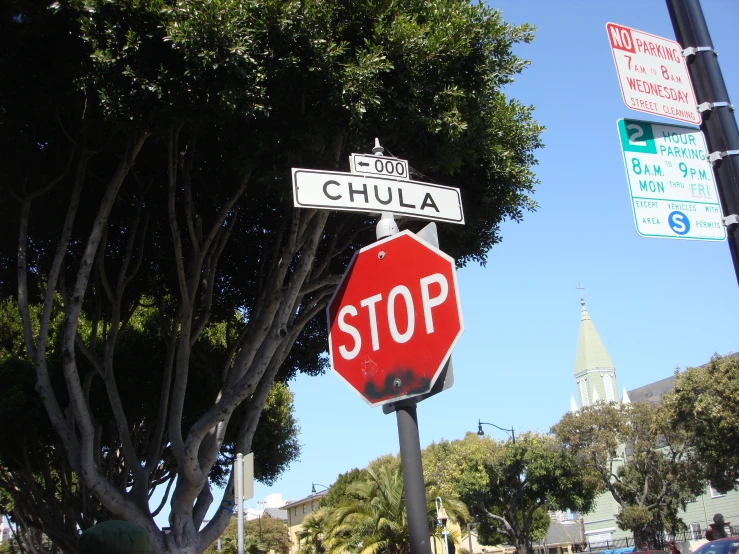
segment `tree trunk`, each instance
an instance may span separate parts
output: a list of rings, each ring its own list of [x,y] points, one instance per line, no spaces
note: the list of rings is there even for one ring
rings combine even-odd
[[[648,546],[649,544],[646,534],[645,529],[635,530],[634,529],[633,536],[635,551],[637,551],[642,547],[642,542],[647,542]]]

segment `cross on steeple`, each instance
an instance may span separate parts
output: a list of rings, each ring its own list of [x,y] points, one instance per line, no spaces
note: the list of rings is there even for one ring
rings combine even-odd
[[[586,289],[580,285],[580,283],[577,284],[579,285],[575,288],[578,289],[580,292],[581,300],[583,300],[583,296],[582,291]]]

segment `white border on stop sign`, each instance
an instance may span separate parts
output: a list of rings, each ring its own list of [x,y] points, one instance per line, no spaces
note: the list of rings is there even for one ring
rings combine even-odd
[[[464,323],[456,272],[456,262],[452,257],[419,237],[414,233],[408,230],[404,230],[399,233],[384,238],[368,245],[355,252],[326,308],[330,364],[332,372],[344,381],[346,385],[372,407],[380,406],[423,395],[429,392],[434,386],[445,365],[450,358],[452,352],[464,330]],[[416,394],[394,397],[374,403],[370,401],[340,374],[334,367],[334,356],[331,343],[331,324],[330,309],[357,258],[361,253],[369,251],[383,244],[396,239],[406,234],[420,244],[450,262],[452,270],[453,285],[456,299],[457,309],[459,316],[460,328],[455,338],[452,342],[429,385],[429,390]]]

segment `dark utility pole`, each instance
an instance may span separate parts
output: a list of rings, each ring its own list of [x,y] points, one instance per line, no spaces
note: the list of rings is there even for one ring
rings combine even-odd
[[[737,219],[739,215],[739,131],[718,61],[699,0],[666,0],[676,38],[685,51],[687,64],[703,120],[701,127],[706,139],[717,182],[718,191],[727,225],[727,237],[736,275],[739,282],[739,227]]]

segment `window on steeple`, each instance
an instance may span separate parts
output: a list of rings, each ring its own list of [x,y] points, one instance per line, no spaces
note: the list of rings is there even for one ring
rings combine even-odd
[[[612,378],[610,374],[606,373],[603,376],[604,385],[606,397],[606,402],[615,402],[615,397]]]
[[[585,378],[580,379],[580,392],[581,402],[583,407],[589,405],[589,397],[587,387],[587,382]]]

